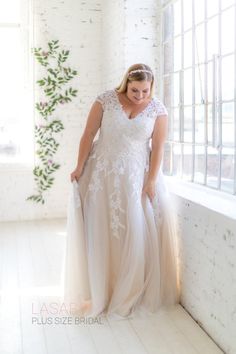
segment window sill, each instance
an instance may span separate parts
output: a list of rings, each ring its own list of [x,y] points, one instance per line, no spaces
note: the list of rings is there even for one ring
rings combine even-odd
[[[25,172],[32,171],[34,167],[34,165],[29,163],[21,163],[17,162],[11,163],[0,162],[0,169],[1,173],[7,172],[6,173],[13,171],[18,172]]]
[[[235,195],[231,195],[224,192],[212,189],[198,184],[185,181],[179,179],[175,177],[165,176],[166,181],[170,192],[178,196],[205,207],[209,209],[232,219],[236,220],[236,199]]]

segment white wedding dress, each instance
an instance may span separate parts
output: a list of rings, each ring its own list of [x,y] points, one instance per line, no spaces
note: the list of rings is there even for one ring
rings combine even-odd
[[[127,316],[139,309],[149,312],[155,312],[161,307],[167,305],[173,305],[179,302],[179,288],[177,258],[177,242],[175,222],[175,217],[172,211],[170,199],[161,167],[156,182],[156,195],[152,202],[147,195],[142,195],[142,189],[148,174],[150,151],[150,140],[153,130],[155,121],[159,116],[167,113],[163,104],[155,97],[151,100],[146,108],[133,119],[129,119],[122,106],[114,89],[104,92],[95,98],[103,105],[103,116],[98,140],[94,142],[78,183],[74,180],[71,184],[67,213],[67,231],[66,248],[63,271],[64,285],[64,303],[73,304],[76,313],[96,316],[100,314],[116,314],[120,316]]]

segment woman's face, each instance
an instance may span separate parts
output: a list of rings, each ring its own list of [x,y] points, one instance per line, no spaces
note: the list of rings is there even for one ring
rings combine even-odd
[[[145,102],[149,98],[151,86],[151,83],[152,82],[144,80],[146,81],[135,81],[129,82],[127,86],[127,90],[126,94],[130,101],[131,101],[136,104],[141,104]]]

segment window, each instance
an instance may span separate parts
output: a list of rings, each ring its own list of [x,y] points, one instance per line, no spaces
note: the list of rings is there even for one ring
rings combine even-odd
[[[162,77],[164,102],[169,112],[169,132],[163,164],[164,172],[169,175],[180,177],[185,180],[201,184],[233,194],[236,193],[236,94],[235,86],[236,78],[235,70],[236,66],[235,44],[236,24],[236,9],[234,0],[179,0],[170,2],[163,1],[163,33],[162,37],[163,53]]]
[[[2,1],[0,5],[0,41],[1,45],[0,70],[1,83],[0,88],[1,105],[0,110],[0,161],[1,165],[15,163],[33,163],[33,120],[32,97],[32,90],[30,90],[31,74],[31,66],[30,33],[29,28],[30,24],[29,17],[29,1],[25,0],[8,0],[7,2]]]

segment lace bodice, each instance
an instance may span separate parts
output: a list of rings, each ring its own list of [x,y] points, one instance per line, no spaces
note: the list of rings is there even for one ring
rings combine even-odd
[[[115,90],[109,90],[95,97],[101,103],[103,110],[103,115],[98,140],[94,142],[86,164],[88,166],[93,166],[91,169],[91,174],[89,178],[88,193],[91,199],[96,204],[100,195],[104,193],[104,181],[106,181],[106,188],[113,186],[108,198],[111,227],[113,234],[118,237],[121,229],[125,229],[122,223],[122,218],[125,212],[122,205],[122,188],[125,188],[125,194],[129,195],[129,200],[141,210],[141,193],[144,181],[145,173],[149,171],[150,153],[150,140],[156,119],[160,116],[168,114],[165,107],[155,96],[148,104],[135,118],[129,119],[120,102],[117,94]],[[153,202],[153,206],[158,203],[157,197]],[[125,178],[125,183],[121,181]],[[84,180],[88,179],[85,175]]]
[[[156,119],[162,115],[167,115],[167,110],[160,100],[155,97],[154,96],[146,107],[133,119],[129,119],[119,100],[115,89],[108,90],[96,97],[96,101],[101,103],[103,110],[103,115],[98,142],[99,145],[108,152],[110,151],[119,153],[123,152],[132,154],[133,153],[140,153],[145,151],[149,145],[149,141],[151,137]]]
[[[119,101],[118,96],[114,88],[110,90],[108,90],[101,94],[96,97],[96,101],[100,102],[102,104],[103,112],[107,109],[111,109],[117,106],[121,106],[120,102]],[[164,114],[168,114],[166,109],[162,102],[156,97],[154,96],[150,103],[152,102],[155,104],[149,105],[140,113],[144,113],[149,115],[153,110],[156,114],[157,117]],[[147,108],[147,113],[146,111]]]

